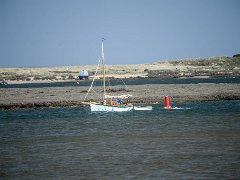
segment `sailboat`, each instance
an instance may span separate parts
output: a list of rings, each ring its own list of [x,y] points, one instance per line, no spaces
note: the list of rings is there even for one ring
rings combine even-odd
[[[105,69],[104,54],[103,41],[106,39],[102,38],[102,53],[101,60],[99,60],[99,63],[102,62],[102,67],[103,77],[102,75],[103,83],[103,91],[102,102],[100,103],[89,103],[91,111],[94,112],[123,112],[132,111],[133,109],[133,105],[129,103],[123,103],[122,99],[127,99],[133,95],[127,95],[111,96],[106,93],[106,84]],[[88,94],[91,88],[94,81],[94,78],[90,88],[89,89],[87,94]],[[98,63],[97,69],[95,75],[96,75],[99,65]],[[86,97],[85,98],[86,100]]]

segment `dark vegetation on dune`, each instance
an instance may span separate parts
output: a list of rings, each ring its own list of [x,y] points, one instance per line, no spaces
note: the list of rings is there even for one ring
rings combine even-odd
[[[240,55],[238,54],[233,57],[220,57],[204,59],[187,60],[169,61],[169,63],[177,67],[176,68],[175,70],[150,70],[148,71],[147,69],[144,71],[148,72],[148,77],[151,78],[170,78],[187,77],[202,76],[223,77],[240,76]],[[181,67],[185,67],[183,71]]]

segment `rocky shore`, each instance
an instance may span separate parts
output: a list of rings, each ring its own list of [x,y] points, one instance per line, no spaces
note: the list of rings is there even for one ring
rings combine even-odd
[[[119,86],[114,86],[109,92],[111,95],[128,94],[134,95],[128,100],[134,104],[159,104],[164,103],[164,98],[167,94],[173,103],[176,102],[204,101],[225,100],[240,100],[240,84],[208,84],[159,84],[137,85],[130,85],[126,88],[122,88]],[[34,108],[53,107],[76,106],[80,107],[86,105],[82,104],[88,88],[79,86],[77,87],[60,87],[38,88],[2,88],[0,96],[0,109]],[[100,99],[90,93],[88,98],[85,100],[90,101],[97,101]],[[94,91],[101,91],[101,87],[97,87]]]

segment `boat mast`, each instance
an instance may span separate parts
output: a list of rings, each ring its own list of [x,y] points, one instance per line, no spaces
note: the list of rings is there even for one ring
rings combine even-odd
[[[103,78],[103,89],[104,93],[103,98],[103,102],[104,102],[106,95],[105,79],[105,71],[104,56],[103,41],[106,39],[102,38],[102,64]]]

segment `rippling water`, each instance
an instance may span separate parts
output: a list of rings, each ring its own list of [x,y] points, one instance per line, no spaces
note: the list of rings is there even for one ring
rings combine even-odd
[[[215,102],[175,104],[178,108],[171,110],[164,110],[158,105],[153,105],[154,111],[138,111],[123,113],[91,113],[89,108],[68,108],[34,109],[10,111],[0,111],[0,179],[71,179],[97,179],[101,178],[108,179],[199,179],[223,179],[240,178],[240,101],[222,101]]]

